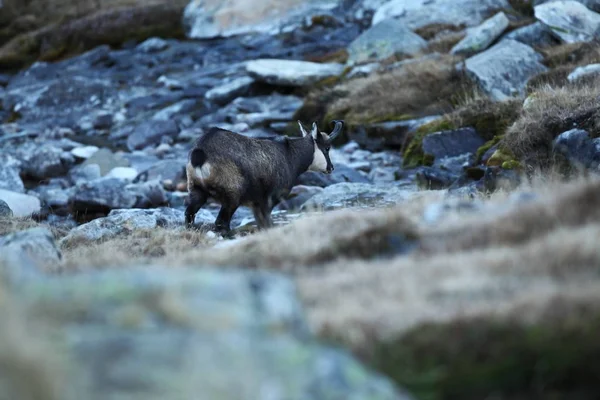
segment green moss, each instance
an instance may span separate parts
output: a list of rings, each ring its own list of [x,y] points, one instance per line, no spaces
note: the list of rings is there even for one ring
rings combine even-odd
[[[522,166],[520,162],[516,160],[509,160],[504,162],[503,162],[501,166],[504,169],[518,169],[522,168]]]
[[[433,156],[423,152],[422,143],[424,137],[431,133],[446,130],[456,129],[455,125],[450,121],[445,118],[440,118],[424,125],[417,129],[403,152],[403,168],[414,168],[421,165],[432,165],[434,160]]]
[[[480,163],[485,153],[494,146],[499,143],[502,138],[502,136],[494,136],[494,138],[488,141],[483,145],[479,148],[477,149],[476,153],[476,157],[477,163]]]
[[[443,324],[427,324],[415,328],[397,339],[377,344],[366,357],[369,364],[391,378],[420,400],[462,399],[466,400],[490,398],[499,399],[592,399],[600,388],[600,366],[596,361],[600,355],[600,314],[587,311],[532,325],[486,318],[459,321]]]
[[[515,156],[512,152],[507,149],[503,147],[499,147],[492,155],[487,162],[486,165],[491,167],[496,166],[496,167],[501,166],[506,163],[510,163],[511,165],[516,162],[518,162]]]
[[[519,100],[513,99],[500,102],[494,102],[488,99],[481,99],[470,104],[450,114],[449,117],[457,127],[473,127],[481,136],[487,140],[491,140],[495,137],[504,135],[506,131],[518,118],[522,105]]]

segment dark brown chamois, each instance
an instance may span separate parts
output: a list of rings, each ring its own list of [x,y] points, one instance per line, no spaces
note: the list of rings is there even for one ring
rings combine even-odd
[[[276,202],[289,193],[299,175],[309,170],[331,174],[334,168],[329,157],[330,144],[342,131],[344,121],[333,121],[335,127],[329,135],[318,130],[317,124],[313,123],[311,133],[307,132],[299,121],[302,138],[285,137],[280,140],[249,138],[231,131],[214,127],[209,130],[197,140],[189,154],[186,170],[189,196],[185,213],[186,226],[192,227],[198,210],[205,204],[209,197],[214,199],[222,205],[215,222],[217,230],[227,233],[230,231],[230,221],[237,208],[242,205],[251,207],[259,229],[272,227],[271,212]]]

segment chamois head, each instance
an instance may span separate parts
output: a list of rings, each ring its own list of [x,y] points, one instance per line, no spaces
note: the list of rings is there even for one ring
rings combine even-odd
[[[310,134],[305,130],[301,122],[299,120],[298,123],[303,137],[311,136],[314,144],[314,152],[313,161],[308,170],[330,174],[334,169],[329,156],[330,145],[341,132],[343,127],[343,121],[335,120],[331,122],[335,124],[333,131],[329,134],[319,131],[316,122],[313,122]]]

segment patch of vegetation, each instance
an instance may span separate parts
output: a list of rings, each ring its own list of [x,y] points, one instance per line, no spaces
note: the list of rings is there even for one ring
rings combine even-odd
[[[519,16],[530,17],[534,17],[534,7],[533,0],[508,0],[508,2],[512,8]]]
[[[502,138],[502,136],[493,136],[495,137],[490,140],[489,140],[476,151],[476,157],[477,163],[480,163],[482,159],[486,152],[499,143]]]
[[[485,140],[492,140],[494,137],[503,135],[507,130],[518,118],[521,107],[521,101],[514,99],[499,102],[495,102],[487,98],[480,98],[469,102],[454,112],[448,115],[449,120],[457,127],[473,127]]]
[[[460,58],[445,56],[441,58],[415,60],[389,72],[377,74],[362,78],[355,78],[338,85],[334,89],[344,95],[337,98],[327,105],[327,114],[338,119],[344,119],[349,125],[405,119],[408,114],[415,117],[442,113],[451,111],[462,94],[474,88],[472,82],[462,73],[457,71],[454,66]]]
[[[585,130],[594,138],[600,136],[600,91],[598,87],[599,79],[595,79],[592,84],[573,84],[557,88],[547,86],[542,88],[530,95],[518,119],[509,129],[499,145],[505,149],[511,152],[528,167],[546,169],[553,165],[552,142],[561,133],[576,128]]]
[[[437,324],[425,324],[414,328],[397,339],[377,344],[368,357],[369,363],[422,400],[463,399],[479,399],[492,397],[496,399],[535,398],[570,399],[592,399],[600,388],[600,369],[594,361],[600,356],[600,339],[596,333],[600,327],[600,311],[583,309],[571,316],[564,316],[529,325],[512,321],[503,321],[492,318],[480,318]]]

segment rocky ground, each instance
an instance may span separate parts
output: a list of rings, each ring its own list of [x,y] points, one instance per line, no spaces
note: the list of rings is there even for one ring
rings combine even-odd
[[[7,379],[0,379],[0,398],[187,398],[202,391],[206,398],[298,399],[595,398],[600,374],[592,364],[598,354],[597,251],[600,148],[600,4],[595,1],[462,0],[250,1],[138,2],[133,0],[61,1],[51,13],[41,0],[7,1],[0,8],[0,243],[0,261],[4,266],[0,289],[0,313],[6,322],[0,329],[0,364],[10,366]],[[196,216],[197,230],[184,230],[185,163],[192,141],[213,125],[254,137],[298,136],[297,119],[328,129],[331,119],[344,119],[347,127],[330,152],[334,174],[303,173],[289,197],[274,209],[275,229],[255,234],[252,212],[242,207],[234,215],[235,240],[225,240],[211,230],[220,206],[210,202]]]

